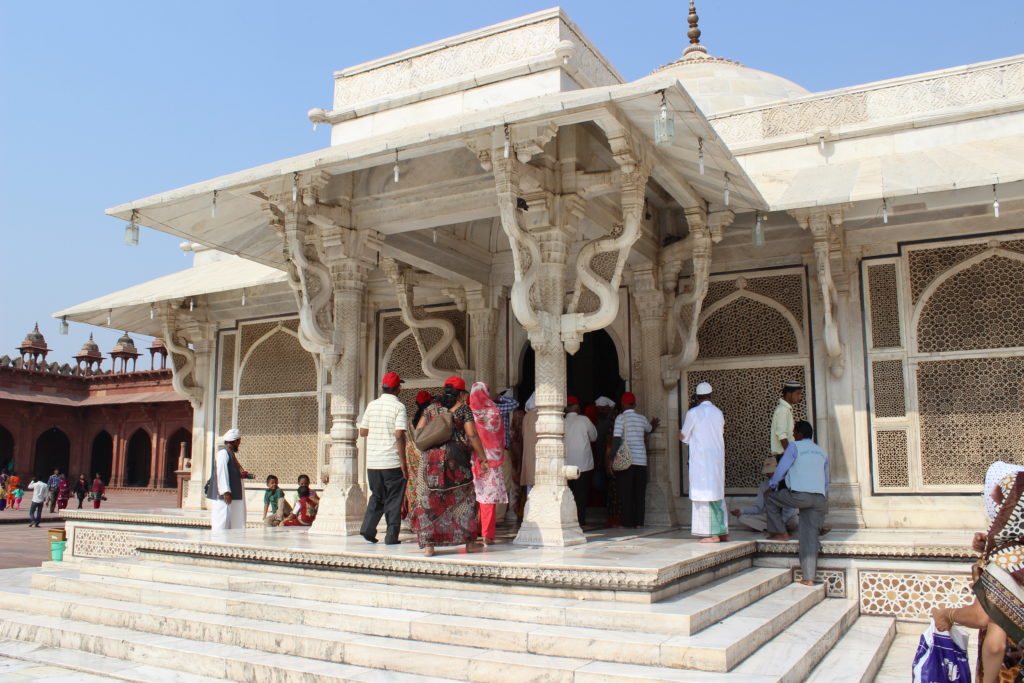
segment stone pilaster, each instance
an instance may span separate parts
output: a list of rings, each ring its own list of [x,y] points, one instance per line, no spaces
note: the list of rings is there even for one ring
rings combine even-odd
[[[485,287],[470,288],[466,287],[467,311],[469,315],[471,340],[471,365],[475,371],[475,381],[484,381],[493,392],[501,389],[494,384],[497,380],[496,358],[497,354],[497,337],[500,318],[500,303],[505,299],[500,289]]]
[[[309,532],[318,533],[352,535],[358,532],[366,504],[366,497],[358,482],[357,465],[358,461],[356,420],[358,412],[361,374],[363,364],[360,333],[366,295],[366,283],[369,270],[368,264],[358,257],[347,256],[329,261],[334,293],[334,313],[333,349],[324,356],[333,364],[330,416],[329,482],[323,491],[317,517]]]
[[[642,384],[640,393],[641,409],[648,418],[657,417],[663,422],[650,436],[648,442],[648,481],[645,520],[645,526],[671,526],[677,523],[670,479],[669,457],[670,447],[668,430],[672,426],[667,414],[668,396],[662,382],[661,369],[661,360],[664,350],[666,315],[665,297],[659,286],[657,269],[652,263],[633,268],[633,296],[636,303],[641,327]]]

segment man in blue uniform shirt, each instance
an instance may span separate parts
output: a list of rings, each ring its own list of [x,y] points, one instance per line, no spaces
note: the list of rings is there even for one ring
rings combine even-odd
[[[783,519],[783,508],[797,508],[799,512],[799,557],[803,576],[801,584],[814,585],[819,547],[818,537],[827,509],[827,499],[829,484],[829,466],[828,455],[812,440],[813,428],[804,420],[793,425],[794,442],[789,443],[769,484],[770,491],[766,497],[766,506],[769,540],[789,541],[789,537]],[[787,489],[778,490],[783,479]]]

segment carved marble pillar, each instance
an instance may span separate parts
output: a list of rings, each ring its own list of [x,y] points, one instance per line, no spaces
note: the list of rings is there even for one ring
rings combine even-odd
[[[182,507],[186,509],[202,509],[206,507],[204,485],[210,474],[214,447],[220,435],[214,433],[215,427],[213,416],[215,385],[211,378],[214,368],[214,352],[215,326],[211,324],[196,325],[191,331],[192,343],[191,347],[193,368],[192,373],[196,380],[189,398],[193,413],[191,434],[192,442],[191,474],[183,500]],[[172,356],[170,367],[176,365]],[[165,340],[170,336],[165,333]]]
[[[324,354],[332,361],[332,390],[330,408],[330,443],[328,471],[330,479],[323,492],[317,517],[309,532],[351,535],[357,533],[365,510],[366,497],[359,484],[356,419],[358,414],[362,361],[360,332],[364,309],[369,265],[359,257],[346,256],[328,260],[333,285],[334,301],[333,353]]]
[[[566,355],[561,336],[560,323],[565,289],[566,265],[569,247],[575,232],[575,220],[559,226],[550,226],[532,232],[539,244],[541,261],[537,276],[535,292],[540,326],[527,332],[535,354],[536,403],[538,411],[535,483],[528,497],[522,525],[514,542],[518,544],[566,546],[580,544],[586,541],[578,523],[574,499],[566,484],[564,436],[564,410],[566,395]]]
[[[837,205],[790,212],[813,237],[813,271],[811,307],[818,322],[815,327],[820,331],[812,340],[817,358],[827,365],[827,372],[818,371],[815,389],[816,442],[829,453],[831,473],[829,525],[843,527],[863,527],[860,491],[856,458],[857,448],[855,387],[850,373],[845,371],[851,347],[843,341],[842,330],[848,329],[844,314],[850,310],[850,272],[855,269],[855,262],[848,268],[845,260],[842,208]]]
[[[497,288],[485,287],[467,288],[466,293],[467,312],[469,316],[471,340],[470,339],[471,356],[470,363],[475,370],[475,381],[485,382],[493,393],[502,388],[495,385],[497,378],[496,370],[497,338],[500,316],[500,303],[505,299],[502,291]]]
[[[633,294],[640,320],[641,334],[642,383],[640,394],[642,412],[649,418],[658,417],[663,422],[649,437],[647,450],[648,466],[648,479],[645,521],[646,526],[671,526],[677,523],[669,473],[669,445],[668,394],[662,382],[661,369],[661,360],[664,350],[666,315],[665,297],[659,286],[657,269],[652,263],[633,268]]]

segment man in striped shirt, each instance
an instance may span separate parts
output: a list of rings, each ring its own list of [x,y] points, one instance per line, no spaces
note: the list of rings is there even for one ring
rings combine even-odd
[[[625,392],[620,399],[624,411],[616,417],[613,429],[613,436],[625,440],[629,448],[633,464],[624,470],[612,473],[615,477],[621,504],[623,526],[627,528],[643,527],[646,498],[647,468],[647,458],[645,436],[653,431],[660,423],[660,419],[656,417],[650,420],[635,411],[636,397],[632,392]],[[615,451],[612,445],[617,443],[614,439],[608,446],[607,459],[610,471]]]
[[[385,544],[398,544],[401,519],[401,504],[405,491],[407,469],[405,460],[407,423],[408,419],[405,407],[397,397],[402,381],[396,373],[388,372],[381,380],[381,396],[368,404],[358,425],[360,437],[366,437],[366,454],[368,481],[372,494],[369,501],[360,532],[364,539],[372,543],[377,543],[376,530],[381,517],[385,516],[387,528],[385,539]]]

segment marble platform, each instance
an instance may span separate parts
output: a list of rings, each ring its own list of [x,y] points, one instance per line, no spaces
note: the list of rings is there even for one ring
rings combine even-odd
[[[901,654],[888,652],[901,624],[914,626],[935,604],[956,604],[969,598],[970,535],[961,531],[834,530],[823,538],[816,587],[796,585],[797,542],[769,542],[753,532],[735,531],[731,543],[700,544],[684,529],[588,530],[586,545],[552,548],[498,544],[476,554],[447,548],[426,559],[408,534],[400,545],[369,544],[361,538],[317,535],[300,528],[250,528],[216,533],[204,528],[205,514],[172,509],[68,515],[72,552],[64,563],[51,563],[0,586],[0,655],[46,664],[76,661],[69,651],[84,653],[82,672],[134,680],[292,680],[649,681],[791,681],[872,680],[888,654],[890,671]],[[161,677],[136,674],[158,669]]]

